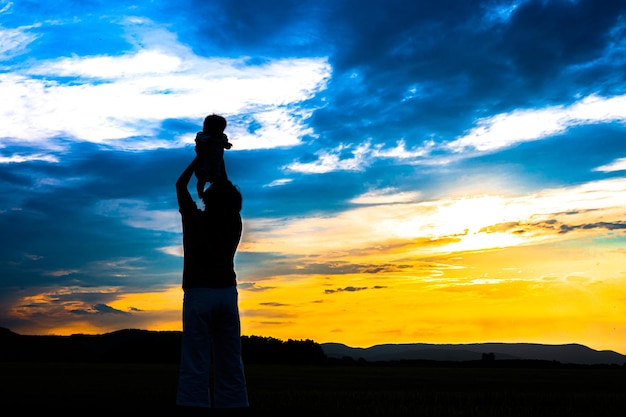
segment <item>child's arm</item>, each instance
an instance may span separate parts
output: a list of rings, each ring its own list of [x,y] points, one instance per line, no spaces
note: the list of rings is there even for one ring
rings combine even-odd
[[[228,138],[226,134],[222,134],[220,141],[221,145],[224,149],[231,149],[232,145],[233,144],[228,141]]]

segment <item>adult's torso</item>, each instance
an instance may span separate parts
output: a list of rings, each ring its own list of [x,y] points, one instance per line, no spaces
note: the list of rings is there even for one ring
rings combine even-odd
[[[180,209],[183,225],[184,267],[183,272],[183,289],[196,288],[222,288],[236,285],[236,274],[234,268],[234,256],[240,240],[242,231],[242,221],[239,213],[220,214],[206,213],[196,207],[189,207]]]

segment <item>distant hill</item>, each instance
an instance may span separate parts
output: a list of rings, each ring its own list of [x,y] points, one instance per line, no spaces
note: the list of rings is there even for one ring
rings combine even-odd
[[[14,333],[7,329],[0,329],[0,361],[72,362],[168,362],[175,362],[179,360],[180,354],[180,332],[163,332],[128,329],[97,335],[78,334],[69,336],[41,336],[21,335]]]
[[[496,360],[528,360],[555,361],[566,364],[580,364],[584,365],[611,364],[626,365],[626,356],[610,350],[598,351],[579,344],[550,345],[527,343],[488,343],[466,344],[426,344],[422,343],[406,344],[388,344],[378,345],[367,348],[356,348],[337,343],[325,343],[321,345],[326,355],[330,358],[342,358],[363,359],[367,361],[431,360],[438,361],[474,361],[489,358]]]
[[[345,358],[369,362],[428,361],[434,363],[468,363],[490,361],[501,364],[507,361],[521,362],[539,361],[578,365],[626,365],[626,356],[612,351],[596,351],[580,344],[550,345],[523,343],[442,344],[386,344],[363,348],[355,348],[337,343],[319,344],[311,340],[291,340],[284,341],[270,337],[242,336],[242,355],[245,363],[298,364],[340,363]],[[180,356],[181,331],[155,331],[128,329],[98,335],[42,336],[20,335],[0,326],[0,362],[34,361],[39,362],[178,363]]]
[[[23,361],[42,362],[64,362],[75,363],[84,362],[125,363],[178,363],[180,357],[181,331],[152,331],[133,329],[128,329],[97,335],[78,334],[69,336],[42,336],[20,335],[0,326],[0,362],[19,362]],[[245,363],[296,364],[315,364],[327,359],[320,345],[310,340],[292,340],[284,341],[272,338],[255,336],[242,336],[242,355]]]

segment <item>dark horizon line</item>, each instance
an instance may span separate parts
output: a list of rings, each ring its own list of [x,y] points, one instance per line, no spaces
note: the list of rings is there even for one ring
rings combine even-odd
[[[352,346],[342,342],[326,342],[320,343],[311,338],[299,339],[288,338],[287,340],[272,336],[253,335],[255,334],[246,335],[242,334],[241,337],[257,337],[282,341],[311,341],[320,345],[331,345],[329,344],[342,345],[354,349],[367,349],[382,346],[400,346],[419,345],[442,346],[457,346],[480,345],[498,344],[505,345],[524,345],[557,346],[581,346],[597,352],[610,352],[626,356],[625,354],[612,349],[604,349],[600,350],[592,348],[585,344],[576,342],[562,343],[515,342],[498,342],[494,341],[488,342],[442,343],[416,342],[388,343],[382,343],[371,345],[366,347]],[[102,336],[110,334],[128,331],[148,332],[159,333],[182,333],[182,330],[154,330],[135,328],[124,328],[101,333],[74,333],[70,335],[44,334],[24,334],[15,332],[8,328],[0,326],[0,334],[7,332],[18,336],[35,337],[44,337],[48,336],[53,337],[90,336]]]

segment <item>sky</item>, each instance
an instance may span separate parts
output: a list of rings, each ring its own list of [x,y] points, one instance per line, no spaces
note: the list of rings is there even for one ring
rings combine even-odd
[[[389,343],[478,343],[483,342],[580,343],[597,350],[626,351],[626,0],[385,0],[212,0],[90,1],[0,0],[0,326],[21,334],[99,334],[122,329],[181,330],[182,228],[175,195],[175,181],[194,156],[194,138],[205,116],[214,112],[228,118],[226,133],[233,146],[224,155],[228,176],[243,192],[243,236],[235,259],[243,334],[363,347]],[[189,189],[201,208],[193,180]]]

